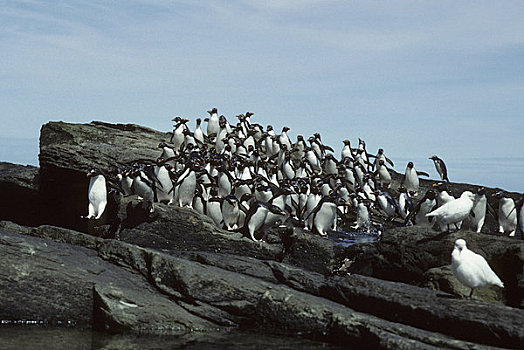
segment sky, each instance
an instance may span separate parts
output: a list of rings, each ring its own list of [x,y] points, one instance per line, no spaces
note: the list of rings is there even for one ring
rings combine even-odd
[[[344,138],[356,145],[359,137],[365,140],[370,154],[381,147],[390,158],[397,159],[395,170],[403,173],[408,160],[414,160],[417,168],[437,177],[429,156],[435,154],[447,161],[451,180],[478,183],[524,193],[524,1],[350,1],[304,0],[237,1],[149,0],[104,1],[92,0],[62,1],[0,0],[0,161],[37,165],[38,139],[41,125],[49,121],[85,123],[95,120],[138,124],[164,131],[171,130],[171,119],[178,115],[192,120],[207,116],[206,110],[215,107],[232,122],[239,113],[254,112],[253,122],[272,125],[279,131],[284,125],[291,128],[290,135],[321,133],[324,142],[340,150]]]

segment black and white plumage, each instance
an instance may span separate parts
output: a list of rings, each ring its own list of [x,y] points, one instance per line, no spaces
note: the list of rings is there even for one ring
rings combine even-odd
[[[449,182],[448,174],[447,172],[447,168],[443,160],[434,154],[433,156],[427,158],[432,160],[437,171],[442,181],[446,181]]]
[[[251,113],[237,115],[238,121],[236,125],[231,124],[213,108],[208,113],[206,135],[202,129],[202,121],[198,118],[192,131],[186,118],[175,117],[171,140],[159,140],[158,148],[162,151],[158,160],[139,161],[137,173],[128,169],[120,171],[117,179],[123,192],[128,195],[134,184],[134,190],[152,210],[154,202],[163,202],[170,205],[192,207],[199,212],[209,216],[218,227],[245,232],[248,237],[258,240],[268,227],[281,224],[284,215],[288,226],[305,227],[314,233],[325,235],[331,230],[347,229],[356,216],[358,229],[369,230],[378,222],[386,222],[391,225],[396,218],[401,218],[410,223],[432,225],[432,221],[425,215],[435,208],[435,198],[441,203],[441,191],[437,197],[432,191],[414,206],[420,186],[417,176],[428,175],[415,170],[411,161],[401,182],[406,189],[397,196],[391,184],[398,185],[398,178],[387,165],[393,166],[393,161],[385,156],[384,149],[380,148],[376,155],[367,153],[365,140],[359,138],[357,148],[353,149],[349,140],[345,140],[338,160],[333,154],[333,149],[324,143],[319,133],[315,133],[310,137],[297,136],[296,140],[291,139],[288,127],[284,126],[280,134],[276,134],[274,127],[251,123]],[[249,214],[253,209],[256,217],[265,219],[252,221]],[[234,196],[239,204],[231,205]]]

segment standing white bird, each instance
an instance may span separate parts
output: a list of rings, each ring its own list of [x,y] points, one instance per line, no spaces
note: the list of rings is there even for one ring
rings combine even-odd
[[[504,285],[500,279],[490,267],[484,257],[468,249],[464,239],[457,239],[455,242],[454,248],[451,255],[451,269],[456,278],[467,287],[472,288],[469,297],[472,297],[474,289],[488,285],[496,285],[504,288]]]
[[[435,210],[427,214],[426,213],[426,217],[436,217],[437,222],[441,228],[447,225],[448,231],[449,233],[449,225],[454,223],[458,231],[457,223],[462,221],[469,215],[472,210],[475,203],[475,196],[472,192],[468,191],[464,191],[460,197],[460,198],[452,200],[444,204]]]

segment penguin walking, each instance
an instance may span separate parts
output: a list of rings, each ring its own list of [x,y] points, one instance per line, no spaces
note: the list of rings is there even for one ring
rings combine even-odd
[[[397,216],[401,217],[400,210],[397,203],[393,197],[390,193],[379,190],[373,193],[376,195],[376,201],[380,209],[387,215],[387,220],[391,220]]]
[[[243,228],[247,235],[254,241],[263,241],[265,237],[265,232],[260,239],[256,239],[256,234],[263,230],[265,226],[265,221],[268,214],[270,212],[275,215],[286,217],[287,213],[276,206],[270,203],[263,202],[255,200],[251,205],[248,211],[244,220]]]
[[[499,233],[507,233],[512,238],[515,234],[517,226],[517,211],[514,200],[510,197],[505,195],[505,193],[501,191],[498,191],[491,196],[499,199],[499,205],[497,213],[499,229]]]
[[[442,181],[446,181],[449,182],[449,178],[448,178],[446,165],[442,159],[435,155],[432,156],[427,158],[432,160],[439,175]]]
[[[89,205],[88,203],[88,215],[84,218],[89,219],[94,218],[95,220],[100,219],[105,210],[107,203],[107,188],[105,176],[102,173],[102,172],[96,169],[92,169],[86,174],[89,179],[88,196]]]

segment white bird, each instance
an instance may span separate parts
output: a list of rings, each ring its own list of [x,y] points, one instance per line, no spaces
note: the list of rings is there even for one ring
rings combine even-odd
[[[460,198],[452,200],[444,204],[435,210],[427,214],[426,213],[426,217],[436,217],[437,222],[441,228],[447,225],[449,232],[449,225],[454,223],[457,229],[458,229],[456,224],[462,221],[469,215],[472,210],[475,203],[475,196],[472,192],[468,191],[464,191],[460,197]]]
[[[490,267],[484,257],[470,250],[466,246],[466,241],[463,239],[457,239],[455,242],[454,248],[451,255],[452,260],[451,265],[451,269],[456,278],[467,287],[472,289],[469,297],[471,297],[475,288],[482,287],[488,285],[496,285],[504,288],[504,285],[500,279]]]

